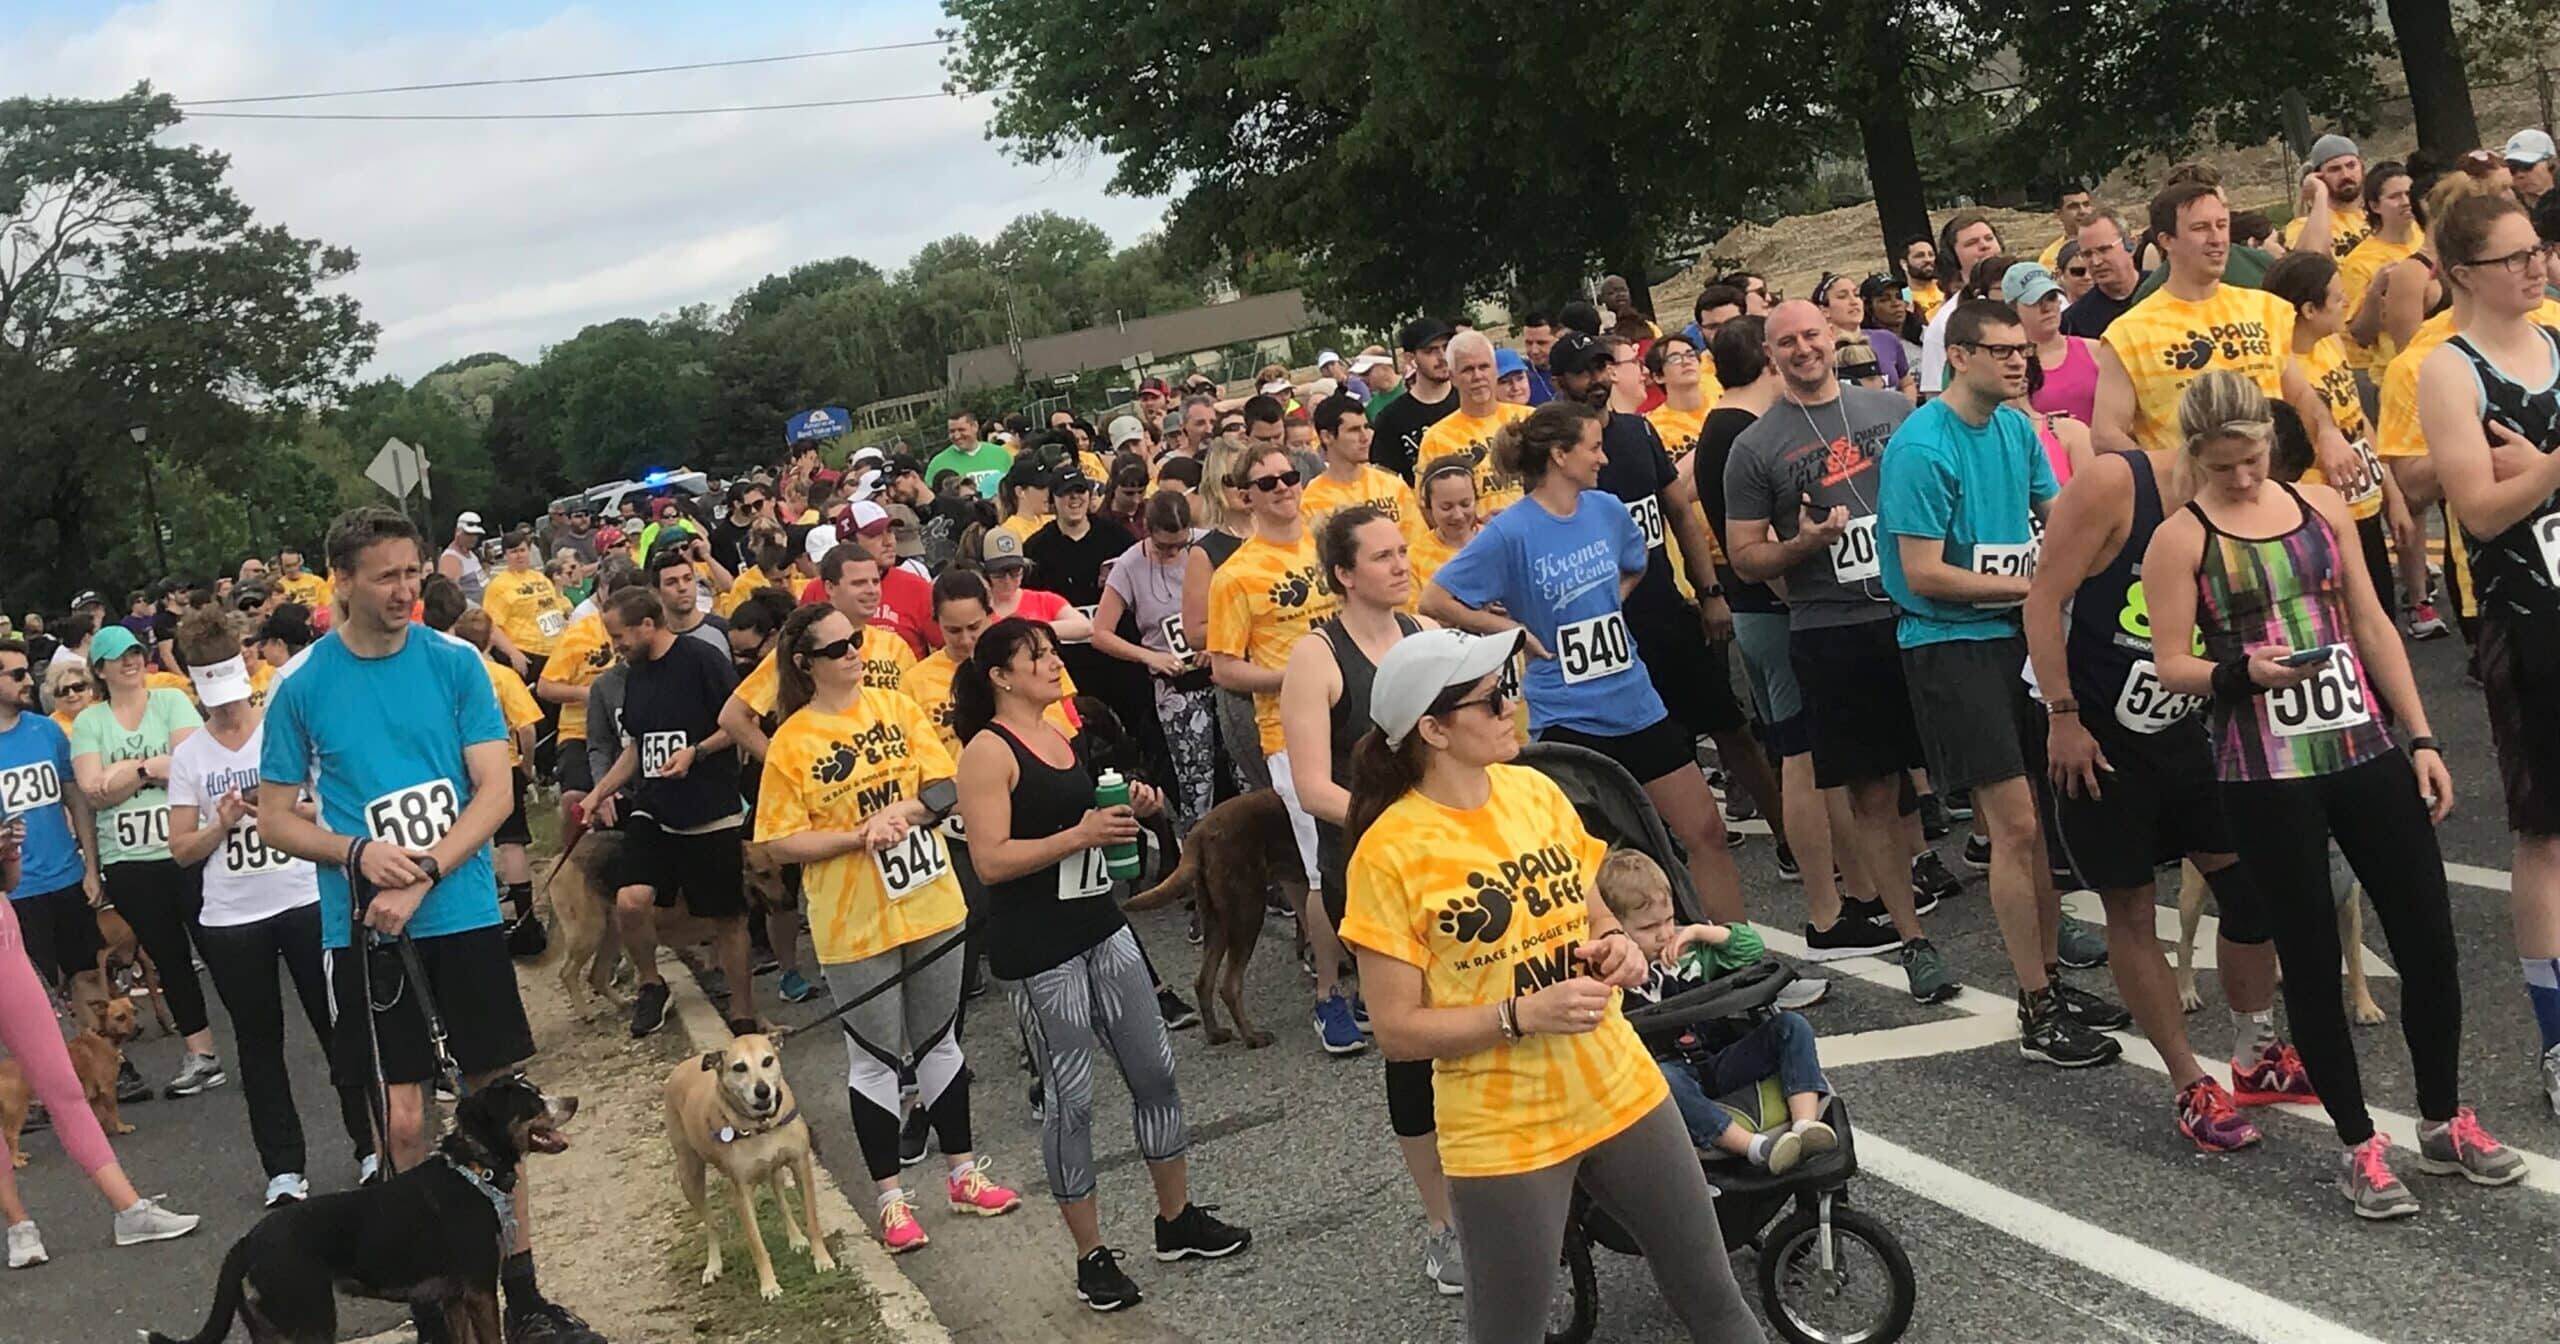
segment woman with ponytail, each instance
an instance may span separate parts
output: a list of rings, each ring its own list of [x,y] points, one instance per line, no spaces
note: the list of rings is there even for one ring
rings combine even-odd
[[[1112,896],[1104,847],[1139,840],[1138,816],[1160,812],[1162,795],[1145,785],[1131,785],[1131,803],[1097,807],[1095,777],[1079,747],[1045,718],[1063,693],[1056,637],[1046,624],[1010,617],[986,628],[952,678],[953,725],[964,744],[958,766],[959,805],[977,874],[986,887],[983,939],[989,971],[1006,985],[1043,1089],[1041,1149],[1047,1180],[1077,1247],[1076,1293],[1094,1311],[1114,1311],[1141,1301],[1140,1291],[1117,1266],[1124,1253],[1105,1245],[1099,1225],[1092,1144],[1094,1056],[1108,1054],[1131,1093],[1137,1149],[1148,1165],[1156,1196],[1155,1251],[1157,1259],[1222,1258],[1250,1245],[1250,1235],[1189,1202],[1186,1157],[1189,1135],[1174,1082],[1172,1051],[1143,954]]]
[[[900,1075],[909,1072],[948,1164],[947,1197],[954,1213],[996,1217],[1018,1207],[1019,1195],[991,1181],[973,1152],[968,1077],[958,1039],[962,957],[933,955],[968,919],[962,891],[923,791],[954,774],[955,766],[926,714],[904,694],[864,686],[859,630],[830,604],[794,611],[775,640],[780,722],[769,742],[759,793],[756,838],[778,862],[801,865],[808,923],[824,977],[838,1002],[850,1002],[898,976],[905,979],[846,1014],[849,1101],[856,1138],[876,1186],[880,1236],[893,1254],[928,1244],[900,1180]]]

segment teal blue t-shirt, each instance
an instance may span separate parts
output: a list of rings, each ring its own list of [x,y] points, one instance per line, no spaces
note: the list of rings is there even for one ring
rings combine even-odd
[[[1920,408],[1904,421],[1886,445],[1880,465],[1877,528],[1884,538],[1916,537],[1943,541],[1946,561],[1962,570],[2031,576],[2040,534],[2033,509],[2059,492],[2050,462],[2029,418],[2011,408],[1999,407],[1985,426],[1966,423],[1945,397]],[[2020,604],[1981,605],[1937,600],[1914,592],[1903,575],[1898,540],[1877,546],[1883,584],[1900,611],[1896,637],[1903,648],[1954,640],[1993,640],[2021,634]]]

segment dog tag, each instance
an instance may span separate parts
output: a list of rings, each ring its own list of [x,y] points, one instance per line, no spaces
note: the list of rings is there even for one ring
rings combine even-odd
[[[455,787],[450,780],[436,779],[381,795],[364,806],[363,814],[371,839],[421,851],[434,845],[458,819],[462,809]]]
[[[902,840],[886,848],[872,851],[873,860],[889,900],[898,901],[935,882],[951,869],[950,860],[935,830],[925,825],[910,829]]]
[[[1097,846],[1069,856],[1059,862],[1057,899],[1064,901],[1089,899],[1103,895],[1111,889],[1106,852]]]
[[[717,1130],[714,1137],[720,1142],[725,1144],[735,1142],[738,1136],[736,1130],[732,1127],[724,1125]]]
[[[663,778],[667,766],[677,753],[690,744],[687,735],[681,732],[652,732],[643,734],[640,741],[640,755],[643,776],[650,778]]]

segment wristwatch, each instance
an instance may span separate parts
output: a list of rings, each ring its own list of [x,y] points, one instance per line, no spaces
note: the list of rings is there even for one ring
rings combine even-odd
[[[416,861],[418,867],[426,874],[430,885],[440,882],[444,874],[437,860],[430,855],[421,857]]]
[[[2048,716],[2078,715],[2080,707],[2079,702],[2074,698],[2065,697],[2050,700],[2045,704]]]

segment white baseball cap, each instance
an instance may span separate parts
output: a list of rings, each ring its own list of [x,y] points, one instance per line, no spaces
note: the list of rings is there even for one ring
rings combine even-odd
[[[1343,358],[1337,351],[1325,350],[1318,355],[1314,367],[1320,370],[1329,364],[1343,362]]]
[[[1353,377],[1362,375],[1375,368],[1392,364],[1391,357],[1383,354],[1365,353],[1350,361],[1348,368]]]
[[[1145,439],[1145,428],[1136,416],[1122,415],[1111,420],[1107,427],[1107,437],[1111,447],[1115,450],[1129,443]]]
[[[1476,635],[1444,628],[1424,631],[1399,640],[1377,664],[1371,691],[1371,717],[1391,748],[1399,745],[1445,690],[1472,684],[1504,667],[1520,646],[1523,633],[1517,630],[1499,635]]]
[[[465,511],[456,518],[457,529],[475,536],[487,535],[480,515],[474,511]]]
[[[2507,163],[2531,166],[2556,158],[2555,145],[2552,135],[2539,129],[2529,128],[2516,132],[2506,143],[2503,150],[2503,158]]]

